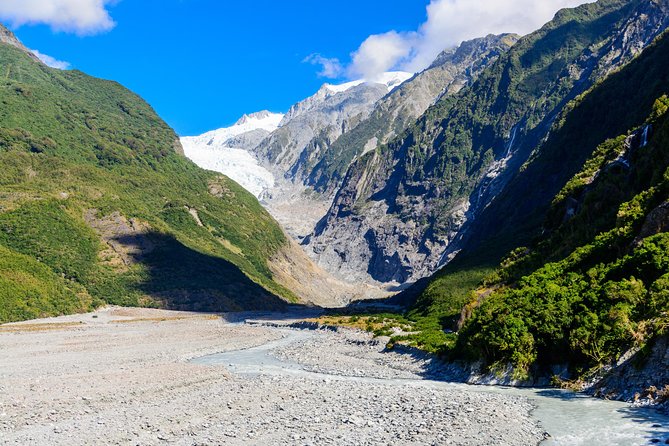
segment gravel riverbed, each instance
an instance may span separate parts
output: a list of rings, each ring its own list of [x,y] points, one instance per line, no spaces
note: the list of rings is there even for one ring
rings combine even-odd
[[[197,364],[190,359],[221,352],[239,350],[262,345],[286,336],[281,329],[230,323],[220,316],[138,309],[108,308],[95,313],[0,326],[0,444],[21,445],[157,445],[162,444],[193,445],[242,444],[275,445],[536,445],[543,437],[543,431],[530,416],[533,407],[525,397],[426,386],[368,381],[324,378],[316,375],[234,374],[227,367]],[[381,378],[420,378],[427,365],[406,355],[385,355],[362,334],[326,333],[282,347],[275,355],[303,364],[306,368],[335,375]]]

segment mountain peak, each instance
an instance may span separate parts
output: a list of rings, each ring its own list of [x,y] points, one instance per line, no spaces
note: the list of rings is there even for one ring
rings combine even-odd
[[[29,50],[16,36],[13,32],[1,24],[0,25],[0,42],[8,45],[13,46],[23,51],[36,61],[40,61],[39,60],[36,55]]]
[[[497,35],[491,34],[484,37],[477,38],[463,42],[459,45],[455,47],[447,49],[440,53],[430,66],[429,69],[469,58],[473,56],[478,57],[497,48],[502,48],[506,51],[513,46],[520,39],[520,35],[509,33]]]
[[[264,110],[259,112],[248,114],[244,114],[236,123],[229,127],[220,128],[203,134],[198,136],[190,137],[202,141],[206,141],[208,145],[216,144],[227,147],[226,145],[230,139],[237,137],[246,133],[261,130],[270,133],[279,127],[284,114],[278,113],[274,113]]]
[[[260,121],[265,120],[277,115],[267,110],[263,110],[261,111],[249,114],[244,114],[234,125],[242,125],[247,124],[253,121]]]
[[[390,92],[404,82],[413,77],[413,73],[398,71],[394,71],[392,72],[385,72],[378,75],[373,78],[356,80],[341,84],[335,85],[327,83],[322,86],[321,90],[333,93],[341,93],[365,83],[385,85]]]

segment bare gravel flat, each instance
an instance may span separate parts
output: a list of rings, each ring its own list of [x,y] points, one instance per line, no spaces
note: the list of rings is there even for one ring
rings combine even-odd
[[[528,414],[533,407],[522,397],[404,385],[389,385],[379,381],[324,379],[298,375],[234,375],[224,366],[199,365],[189,361],[193,358],[262,345],[285,336],[285,332],[272,328],[228,323],[222,316],[140,309],[106,308],[95,313],[0,326],[0,445],[157,445],[162,444],[195,445],[239,444],[286,445],[350,444],[355,445],[399,444],[416,445],[537,445],[542,432]],[[289,357],[310,367],[335,359],[318,370],[336,374],[351,369],[357,377],[418,377],[419,365],[393,358],[381,363],[368,344],[340,334],[319,333],[318,337],[286,348],[279,356]]]

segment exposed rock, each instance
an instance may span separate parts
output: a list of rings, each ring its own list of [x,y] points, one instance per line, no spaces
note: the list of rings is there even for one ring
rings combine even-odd
[[[350,168],[327,215],[306,242],[310,251],[322,266],[344,278],[403,282],[416,280],[434,272],[478,236],[468,229],[496,197],[502,193],[512,177],[541,145],[564,106],[605,76],[628,62],[669,26],[669,6],[667,0],[657,1],[646,0],[630,4],[619,2],[600,2],[579,7],[586,27],[599,13],[602,27],[572,60],[562,61],[565,68],[554,73],[547,71],[541,87],[535,86],[536,100],[519,103],[509,101],[514,83],[520,82],[518,77],[509,80],[504,73],[518,69],[518,60],[531,57],[531,47],[543,52],[548,38],[558,33],[569,35],[574,12],[569,10],[558,13],[555,20],[537,32],[525,37],[487,71],[485,77],[460,93],[456,102],[443,98],[404,133],[376,151],[358,159]]]
[[[146,223],[134,218],[129,220],[117,211],[107,216],[99,216],[96,208],[87,211],[84,217],[86,223],[98,233],[107,247],[99,253],[100,259],[106,264],[120,271],[126,271],[130,265],[137,263],[154,249],[154,244],[147,235],[151,231],[151,227]]]
[[[665,202],[653,210],[647,215],[638,237],[635,241],[635,244],[640,244],[643,239],[662,232],[669,232],[669,202]]]
[[[186,209],[193,218],[198,226],[200,227],[204,227],[204,226],[199,216],[197,209],[186,206]]]
[[[336,279],[316,265],[312,261],[295,241],[289,238],[289,243],[270,259],[269,266],[275,281],[289,289],[299,296],[303,303],[324,307],[342,307],[356,300],[386,297],[390,294],[379,288],[368,285],[355,285],[344,283]]]
[[[669,386],[669,336],[663,336],[654,340],[647,350],[643,351],[635,350],[623,355],[619,361],[605,373],[603,378],[599,379],[588,391],[604,397],[632,401],[636,401],[640,404],[650,404],[665,403],[669,401],[669,394],[663,396],[664,400],[658,400],[659,393]]]
[[[184,150],[182,145],[179,139],[177,139],[179,138],[175,139],[173,146],[173,150],[180,155],[185,156]]]
[[[27,53],[33,59],[42,63],[28,48],[24,46],[22,42],[8,29],[1,24],[0,25],[0,42],[13,46]]]
[[[341,92],[334,92],[324,85],[315,95],[293,106],[283,119],[281,126],[266,139],[254,150],[257,155],[276,176],[298,183],[309,173],[310,167],[322,158],[330,145],[340,136],[354,127],[371,112],[376,102],[388,93],[388,87],[380,84],[364,83]]]
[[[270,132],[264,129],[255,129],[232,137],[227,140],[226,144],[232,147],[244,149],[250,151],[256,148],[266,137],[270,135]]]

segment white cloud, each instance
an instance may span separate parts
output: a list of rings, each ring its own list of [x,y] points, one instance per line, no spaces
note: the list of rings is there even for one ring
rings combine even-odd
[[[46,24],[56,31],[73,32],[82,35],[98,33],[112,29],[115,25],[106,8],[110,4],[116,3],[117,0],[0,0],[0,19],[9,22],[14,26],[20,26],[26,24]]]
[[[50,67],[62,70],[67,70],[71,65],[69,62],[61,61],[51,56],[44,54],[37,50],[31,49],[30,50],[33,54],[45,64]]]
[[[357,51],[352,54],[352,63],[348,70],[351,76],[360,76],[366,79],[372,79],[396,65],[400,61],[408,57],[412,49],[413,34],[400,34],[394,31],[383,34],[373,35],[367,38],[361,45]]]
[[[369,78],[393,68],[416,72],[426,68],[443,49],[455,46],[463,41],[487,35],[511,32],[521,34],[526,34],[535,30],[550,20],[559,9],[566,7],[573,7],[588,2],[587,0],[432,0],[427,8],[427,20],[414,32],[400,34],[394,31],[384,34],[370,36],[352,56],[352,62],[348,72],[356,75],[363,74]]]
[[[321,55],[316,53],[309,56],[302,61],[305,63],[309,63],[313,65],[320,65],[321,69],[318,74],[319,77],[323,77],[327,78],[334,79],[341,77],[344,72],[344,69],[338,58],[326,58]]]

